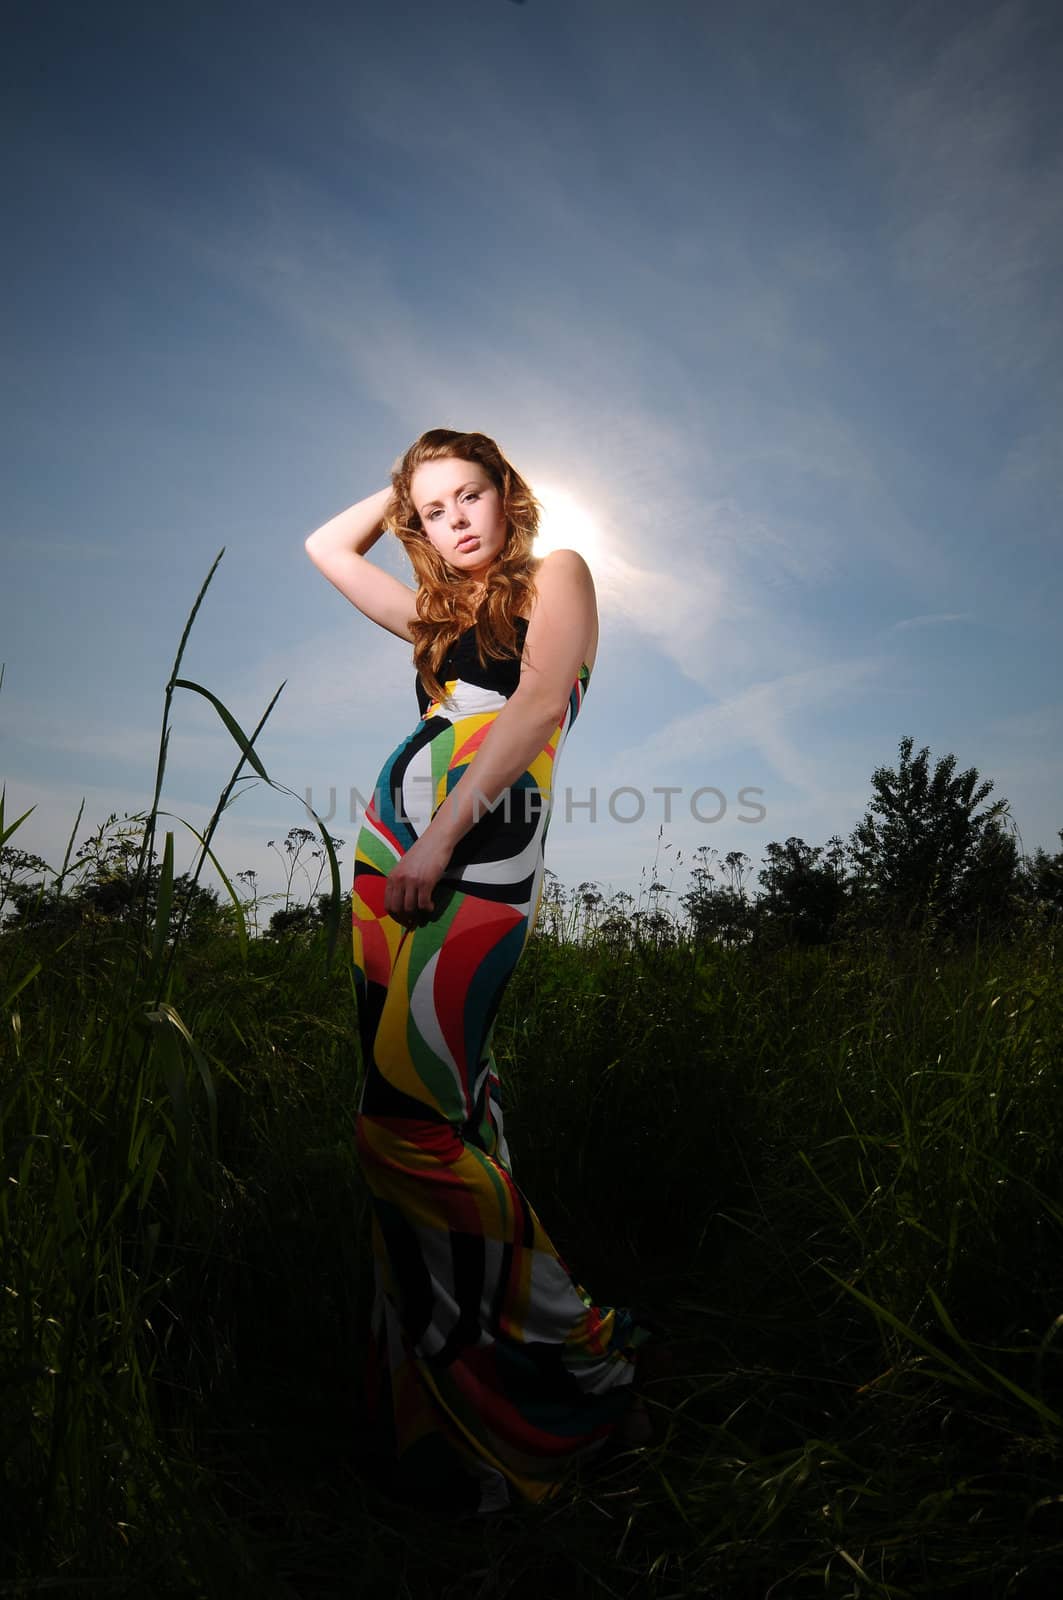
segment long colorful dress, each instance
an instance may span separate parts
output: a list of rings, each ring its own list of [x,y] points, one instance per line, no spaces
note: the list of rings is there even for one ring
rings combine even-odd
[[[367,1381],[370,1418],[387,1440],[400,1492],[433,1504],[485,1512],[510,1504],[511,1489],[532,1502],[552,1496],[572,1464],[598,1451],[627,1411],[636,1351],[651,1334],[630,1310],[598,1306],[574,1279],[513,1178],[491,1041],[500,1000],[536,922],[543,885],[545,844],[558,758],[587,688],[590,669],[582,665],[563,715],[540,753],[493,809],[485,812],[460,841],[434,893],[434,917],[422,926],[406,929],[384,912],[385,878],[462,776],[520,678],[520,660],[478,662],[474,629],[468,629],[443,662],[444,701],[431,701],[417,679],[421,721],[383,765],[357,841],[353,899],[354,966],[364,1078],[357,1119],[357,1149],[371,1193],[375,1291],[371,1314]],[[518,640],[523,650],[527,621],[518,619]]]

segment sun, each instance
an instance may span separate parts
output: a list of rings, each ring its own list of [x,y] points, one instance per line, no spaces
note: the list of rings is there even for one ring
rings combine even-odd
[[[602,551],[602,537],[596,522],[571,494],[564,490],[550,486],[536,487],[535,494],[542,507],[539,532],[533,547],[533,556],[541,558],[558,548],[571,548],[577,550],[592,567]]]

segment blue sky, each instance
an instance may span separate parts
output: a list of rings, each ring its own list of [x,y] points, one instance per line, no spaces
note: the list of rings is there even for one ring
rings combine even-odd
[[[14,841],[58,865],[83,796],[82,838],[108,815],[150,803],[164,687],[185,617],[218,549],[227,548],[192,634],[183,667],[252,728],[281,681],[287,685],[257,747],[271,776],[322,808],[335,785],[345,884],[354,860],[349,788],[368,793],[386,755],[418,720],[409,647],[361,617],[312,567],[302,545],[312,528],[386,483],[389,464],[423,430],[441,425],[490,433],[551,510],[553,537],[583,547],[598,583],[602,641],[590,690],[563,757],[546,859],[562,881],[637,893],[654,866],[678,891],[699,845],[761,857],[767,841],[849,834],[904,734],[981,772],[1009,802],[1026,848],[1055,847],[1063,818],[1060,493],[1063,483],[1061,20],[1055,5],[650,0],[426,0],[74,5],[20,7],[6,35],[4,205],[9,231],[3,314],[9,401],[4,450],[1,761],[10,815],[36,806]],[[163,804],[201,829],[234,762],[234,746],[207,702],[185,693],[176,702]],[[225,814],[216,847],[230,874],[253,866],[267,890],[282,878],[270,841],[308,820],[299,801],[258,784]],[[711,786],[726,802],[717,822],[692,816],[693,792]],[[373,554],[404,575],[395,541]]]

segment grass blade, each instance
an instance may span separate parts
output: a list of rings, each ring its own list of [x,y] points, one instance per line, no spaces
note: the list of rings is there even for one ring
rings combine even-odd
[[[36,807],[32,806],[18,818],[9,825],[5,826],[4,813],[4,805],[6,794],[6,784],[0,793],[0,846],[2,846]]]
[[[1043,1423],[1049,1423],[1057,1427],[1063,1427],[1063,1416],[1000,1372],[982,1358],[959,1333],[935,1291],[928,1285],[928,1293],[939,1319],[946,1331],[967,1354],[985,1371],[1007,1390],[1036,1413]]]
[[[863,1293],[822,1263],[820,1268],[859,1302],[908,1340],[934,1357],[972,1388],[984,1394],[991,1392],[985,1384],[883,1305]]]
[[[150,975],[149,982],[153,983],[161,968],[168,937],[173,895],[174,865],[174,837],[172,831],[167,831],[159,883]]]
[[[184,688],[200,694],[213,705],[246,759],[254,769],[266,782],[270,782],[268,775],[252,745],[235,719],[217,696],[203,686],[187,679],[175,679],[174,687]]]
[[[195,836],[221,879],[231,899],[236,912],[236,933],[242,960],[246,966],[248,951],[248,936],[242,904],[229,878],[204,837],[196,828],[185,819],[163,810],[159,815],[171,818],[180,822]]]

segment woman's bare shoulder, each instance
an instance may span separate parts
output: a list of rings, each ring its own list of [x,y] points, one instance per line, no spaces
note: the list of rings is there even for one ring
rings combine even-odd
[[[593,576],[585,559],[580,552],[569,548],[558,548],[539,559],[536,571],[536,599],[531,609],[531,617],[541,600],[548,595],[566,598],[561,602],[567,610],[574,591],[582,595],[577,604],[587,626],[584,660],[589,670],[593,670],[599,640],[599,625]]]

